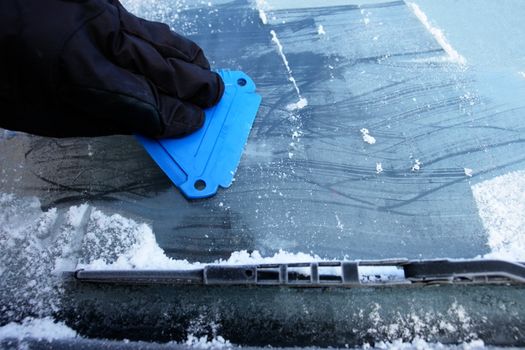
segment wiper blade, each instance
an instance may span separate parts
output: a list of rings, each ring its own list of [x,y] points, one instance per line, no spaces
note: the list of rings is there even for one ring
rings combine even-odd
[[[453,282],[471,282],[486,283],[502,281],[502,282],[509,281],[517,283],[525,283],[525,264],[522,263],[498,260],[431,260],[429,261],[415,261],[403,267],[407,278],[414,282],[420,282],[424,283],[444,281]]]
[[[165,284],[188,285],[239,285],[262,286],[323,287],[346,287],[451,283],[471,283],[480,284],[493,283],[506,284],[510,283],[525,284],[525,264],[500,260],[413,260],[399,259],[397,260],[362,261],[340,261],[280,264],[240,265],[208,265],[201,269],[185,270],[78,270],[67,275],[81,282],[124,284]]]

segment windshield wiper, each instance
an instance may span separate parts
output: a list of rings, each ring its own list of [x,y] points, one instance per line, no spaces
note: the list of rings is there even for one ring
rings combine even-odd
[[[262,286],[323,287],[345,287],[455,283],[478,284],[496,283],[501,284],[525,284],[525,263],[499,260],[410,260],[400,259],[395,260],[361,261],[340,261],[280,264],[238,265],[208,265],[201,269],[181,270],[79,270],[65,274],[81,282],[124,284],[166,284],[189,285],[239,285]]]

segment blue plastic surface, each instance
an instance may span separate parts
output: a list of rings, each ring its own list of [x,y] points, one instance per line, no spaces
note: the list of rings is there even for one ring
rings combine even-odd
[[[246,142],[261,101],[261,96],[255,92],[256,88],[255,84],[244,72],[222,70],[218,72],[222,77],[225,85],[225,91],[221,101],[215,106],[204,111],[206,115],[204,126],[196,132],[184,138],[156,140],[137,135],[138,139],[150,155],[171,180],[182,192],[187,197],[193,199],[210,197],[216,194],[219,186],[226,188],[231,185]]]

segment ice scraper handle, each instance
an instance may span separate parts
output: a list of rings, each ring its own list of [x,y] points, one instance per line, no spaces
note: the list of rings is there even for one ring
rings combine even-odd
[[[204,109],[216,104],[223,94],[224,85],[220,76],[212,70],[199,45],[170,30],[167,25],[145,20],[132,15],[116,0],[1,0],[0,6],[0,127],[53,137],[92,136],[139,133],[153,138],[180,137],[199,129],[204,121]]]

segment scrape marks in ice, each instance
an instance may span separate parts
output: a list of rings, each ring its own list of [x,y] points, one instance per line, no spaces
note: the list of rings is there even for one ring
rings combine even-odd
[[[272,41],[277,47],[279,53],[286,68],[288,76],[288,80],[292,83],[297,94],[299,99],[298,102],[290,104],[287,107],[288,110],[292,110],[301,109],[307,106],[308,102],[306,98],[302,97],[301,93],[295,78],[294,77],[288,61],[284,53],[283,47],[275,31],[271,29],[270,33],[272,37]]]
[[[488,244],[492,252],[485,256],[489,258],[498,258],[522,261],[525,257],[525,171],[516,171],[473,185],[472,190],[476,203],[478,211],[488,235]]]
[[[406,2],[407,6],[411,9],[414,14],[432,35],[448,55],[448,61],[462,65],[466,65],[466,59],[453,48],[446,38],[442,30],[432,25],[424,12],[420,8],[417,4],[410,2]]]
[[[288,61],[284,53],[283,47],[275,31],[271,29],[270,33],[272,37],[272,41],[277,47],[279,53],[286,68],[288,76],[288,79],[293,85],[298,97],[298,102],[287,104],[286,109],[291,112],[290,119],[293,124],[292,131],[292,143],[291,141],[288,154],[288,158],[292,159],[299,148],[299,136],[302,135],[302,123],[296,111],[300,110],[308,105],[308,100],[302,96],[300,90],[296,81],[292,74],[292,70],[291,69]]]

